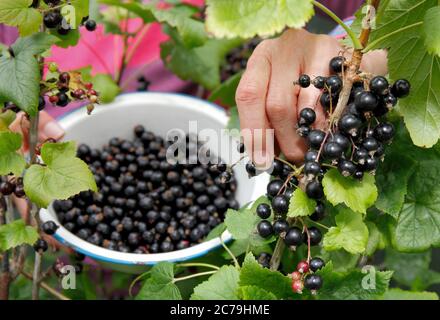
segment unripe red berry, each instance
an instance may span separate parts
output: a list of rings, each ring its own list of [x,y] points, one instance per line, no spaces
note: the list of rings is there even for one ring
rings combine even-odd
[[[309,263],[308,265],[307,261],[303,260],[304,261],[300,261],[297,266],[297,271],[300,273],[307,273],[309,270]]]
[[[300,294],[302,293],[304,286],[302,281],[300,280],[294,280],[292,283],[292,288],[293,292]]]
[[[292,272],[291,277],[293,281],[300,280],[301,278],[301,273],[297,271],[293,271],[295,272]]]
[[[84,85],[87,90],[91,90],[93,88],[93,84],[91,83],[87,83]]]
[[[49,101],[53,104],[56,104],[57,103],[59,99],[57,95],[53,95],[49,97]]]

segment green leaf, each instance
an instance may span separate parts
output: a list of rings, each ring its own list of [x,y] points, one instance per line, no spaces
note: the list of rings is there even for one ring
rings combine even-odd
[[[214,89],[208,99],[213,102],[219,100],[224,104],[231,107],[236,105],[235,100],[235,94],[243,72],[239,72],[229,78],[218,86],[218,87]]]
[[[359,260],[359,255],[355,255],[351,254],[344,250],[328,251],[322,248],[321,253],[321,258],[325,261],[331,261],[333,266],[334,271],[344,272],[356,267]]]
[[[335,169],[330,169],[325,175],[322,182],[324,190],[327,200],[335,206],[341,203],[345,203],[350,208],[355,211],[362,213],[366,213],[366,209],[373,205],[377,197],[377,190],[374,177],[370,174],[365,174],[361,182],[350,177],[344,177]]]
[[[428,0],[416,2],[412,0],[390,0],[385,3],[381,4],[376,16],[376,27],[370,35],[371,49],[388,48],[388,67],[390,78],[394,80],[404,78],[408,80],[412,86],[410,95],[403,99],[399,100],[398,111],[402,114],[413,141],[416,145],[424,147],[431,147],[437,142],[440,136],[440,94],[437,89],[440,85],[440,57],[426,52],[424,30],[428,30],[438,40],[438,20],[433,19],[423,20],[428,10],[438,5],[438,0]]]
[[[19,38],[12,46],[13,51],[16,55],[22,52],[26,52],[26,53],[35,55],[43,53],[45,51],[58,41],[58,38],[54,36],[44,32],[39,32],[27,37]]]
[[[355,269],[348,272],[337,272],[333,271],[333,267],[331,262],[328,262],[325,267],[317,272],[317,273],[321,275],[323,280],[323,286],[318,292],[318,298],[325,300],[371,300],[380,299],[387,290],[392,275],[392,271],[377,271],[372,265],[369,271],[364,272]]]
[[[161,57],[167,67],[180,78],[184,80],[191,80],[201,85],[210,90],[214,89],[220,85],[220,66],[226,54],[233,48],[239,45],[242,41],[237,39],[227,40],[209,39],[201,46],[193,48],[187,48],[184,43],[182,38],[178,34],[175,29],[165,28],[166,32],[170,35],[171,39],[161,44]]]
[[[241,298],[244,300],[277,300],[277,298],[274,294],[256,286],[244,286],[239,288]]]
[[[39,92],[40,88],[39,83],[41,78],[37,59],[34,57],[33,52],[21,51],[14,56],[8,56],[4,55],[0,57],[0,101],[11,101],[17,105],[22,110],[26,112],[31,116],[35,116],[37,112]]]
[[[84,17],[88,17],[89,15],[89,9],[90,7],[89,0],[71,0],[70,2],[73,7],[75,8],[76,22],[77,26],[78,26]]]
[[[341,207],[338,214],[335,218],[336,223],[336,227],[331,227],[324,236],[323,243],[324,248],[328,251],[341,249],[342,248],[353,254],[363,253],[366,248],[368,240],[368,229],[364,222],[363,223],[362,215],[351,210],[350,209]]]
[[[238,286],[239,273],[235,267],[231,266],[222,266],[219,271],[212,275],[208,280],[203,282],[194,288],[194,292],[191,296],[191,300],[238,300],[237,292]]]
[[[41,156],[44,162],[44,166],[36,164],[31,166],[26,172],[24,178],[24,189],[29,199],[41,207],[47,207],[51,201],[58,199],[61,200],[66,199],[83,191],[88,190],[97,191],[97,187],[93,176],[86,163],[76,157],[76,147],[74,142],[66,142],[64,143],[45,143],[41,149]]]
[[[397,288],[392,288],[394,289],[390,289],[383,295],[382,299],[385,300],[438,300],[439,298],[436,292],[415,292],[407,291]]]
[[[425,45],[427,49],[430,54],[434,54],[440,56],[440,24],[438,23],[440,19],[440,6],[431,8],[427,11],[424,17],[423,28],[425,40]]]
[[[367,220],[366,224],[368,228],[368,241],[365,250],[365,255],[370,256],[374,254],[378,248],[382,239],[381,238],[381,234],[375,224]]]
[[[16,175],[21,175],[26,166],[26,162],[22,155],[18,155],[17,150],[21,147],[22,139],[20,134],[7,131],[0,131],[0,175],[8,175],[12,173]]]
[[[291,285],[292,281],[289,277],[284,275],[277,271],[272,271],[266,268],[264,268],[259,264],[250,252],[245,258],[241,270],[239,283],[240,287],[251,286],[256,286],[274,295],[279,299],[285,299],[292,298],[296,296],[292,291]]]
[[[208,36],[205,30],[205,24],[190,17],[194,14],[194,9],[187,6],[176,6],[178,7],[173,7],[167,10],[158,10],[156,9],[152,11],[155,17],[158,21],[162,23],[166,23],[172,27],[176,28],[182,38],[184,45],[189,48],[200,46],[204,44],[208,40]]]
[[[54,29],[50,30],[50,31],[52,35],[58,38],[58,42],[55,44],[59,47],[63,48],[67,48],[71,46],[76,46],[78,43],[80,38],[80,34],[78,29],[74,29],[69,31],[69,33],[65,35],[61,35]]]
[[[234,240],[230,246],[229,244],[229,249],[236,258],[246,253],[251,252],[256,255],[257,255],[263,252],[268,253],[272,252],[271,246],[267,243],[262,242],[260,243],[256,243],[251,239],[242,239],[238,240]],[[228,252],[224,251],[222,254],[222,257],[227,260],[231,260],[232,258]]]
[[[432,270],[430,270],[431,256],[431,251],[427,251],[422,253],[401,253],[389,248],[386,251],[385,260],[384,262],[387,268],[394,270],[393,279],[397,281],[399,284],[407,286],[413,290],[424,290],[432,285],[440,283],[440,273]]]
[[[291,197],[289,206],[289,210],[287,214],[288,217],[292,217],[307,216],[313,213],[315,209],[316,205],[316,201],[309,198],[305,192],[299,188],[296,188]]]
[[[238,211],[232,209],[228,209],[226,213],[225,220],[224,222],[228,230],[232,235],[236,239],[246,239],[253,233],[255,233],[256,224],[258,223],[259,219],[257,215],[253,211],[246,209],[242,209]]]
[[[155,8],[154,7],[150,5],[146,5],[134,2],[126,3],[122,2],[119,0],[98,0],[100,4],[105,4],[118,7],[123,8],[133,13],[141,18],[144,22],[145,23],[150,23],[155,21],[155,18],[151,10]]]
[[[180,292],[178,288],[174,283],[174,264],[167,262],[160,262],[151,269],[149,276],[144,282],[139,292],[136,297],[136,300],[181,300],[182,298]]]
[[[216,238],[221,236],[226,229],[226,227],[224,223],[220,223],[220,224],[215,227],[215,228],[210,231],[205,240],[208,241]]]
[[[9,127],[16,118],[16,113],[11,110],[7,110],[5,111],[1,110],[0,115],[0,132],[3,131],[8,131],[9,129]]]
[[[37,240],[39,236],[37,231],[34,227],[25,225],[27,224],[21,219],[12,222],[5,225],[0,225],[0,250],[5,251],[18,246],[25,244],[33,245]]]
[[[96,91],[99,92],[100,96],[100,100],[104,103],[108,103],[113,101],[118,94],[119,94],[121,89],[119,87],[115,82],[110,75],[106,74],[96,74],[92,79],[91,81],[93,84]]]
[[[256,0],[250,1],[240,0],[208,0],[206,27],[208,31],[218,37],[233,37],[250,38],[256,35],[263,36],[270,36],[283,31],[286,27],[295,28],[300,28],[313,16],[314,12],[313,6],[311,0]]]
[[[18,27],[20,32],[20,36],[26,36],[39,31],[40,24],[42,23],[42,15],[34,8],[30,7],[33,1],[34,0],[2,0],[0,3],[0,23],[3,23],[7,25]]]

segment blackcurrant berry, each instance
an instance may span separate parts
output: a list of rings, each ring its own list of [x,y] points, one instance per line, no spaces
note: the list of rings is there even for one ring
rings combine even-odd
[[[310,217],[310,219],[314,221],[318,221],[322,220],[325,216],[325,207],[323,203],[319,201],[318,200],[313,213]]]
[[[389,89],[389,84],[386,78],[382,76],[376,76],[372,78],[369,85],[371,91],[378,95],[385,95],[388,93]]]
[[[339,121],[338,126],[339,130],[343,132],[352,136],[356,136],[358,133],[358,129],[361,127],[362,123],[360,119],[355,116],[351,114],[344,114]]]
[[[325,266],[325,262],[320,258],[318,257],[316,257],[311,259],[309,264],[310,268],[311,271],[315,272],[321,269]]]
[[[90,19],[86,21],[85,26],[87,30],[91,32],[95,31],[97,26],[96,21]]]
[[[333,160],[338,159],[342,154],[344,150],[343,149],[340,145],[335,142],[328,142],[324,144],[323,151],[323,155],[326,159]]]
[[[305,74],[302,75],[301,74],[298,80],[298,83],[302,88],[306,88],[310,86],[310,83],[311,81],[309,76]]]
[[[319,130],[311,130],[307,138],[309,144],[311,148],[319,149],[319,148],[323,142],[325,137],[325,133],[323,131]]]
[[[25,192],[24,187],[22,184],[17,184],[14,191],[14,195],[19,198],[23,198],[25,196]]]
[[[339,159],[338,164],[338,169],[341,174],[346,177],[353,175],[357,171],[357,167],[352,161],[344,159]]]
[[[282,174],[284,167],[284,163],[277,159],[276,158],[273,162],[272,166],[272,170],[271,175],[275,177],[276,176],[280,176]]]
[[[304,165],[304,174],[307,176],[312,178],[316,176],[320,173],[321,167],[319,163],[315,161],[310,161],[312,162],[306,162]]]
[[[395,130],[394,131],[394,126],[390,123],[380,123],[375,127],[374,132],[374,137],[380,141],[383,142],[387,142],[391,140],[394,136]]]
[[[276,195],[272,200],[272,207],[275,213],[282,214],[286,214],[288,210],[289,204],[289,199],[284,195]]]
[[[318,151],[313,150],[309,150],[305,155],[305,162],[316,161],[318,157]]]
[[[322,185],[319,181],[315,180],[314,180],[310,182],[309,182],[306,187],[306,193],[308,197],[314,199],[318,200],[322,198],[323,198],[324,194]]]
[[[237,149],[239,153],[244,153],[245,151],[245,146],[243,142],[242,142],[238,144]]]
[[[398,98],[402,98],[407,96],[409,94],[410,90],[410,84],[407,80],[403,79],[398,79],[393,85],[391,89],[392,94],[396,97]]]
[[[364,112],[369,111],[373,111],[378,105],[378,100],[377,96],[373,93],[368,91],[363,91],[363,92],[356,96],[354,103],[355,103],[357,109]]]
[[[367,150],[363,148],[360,148],[356,149],[353,155],[353,160],[357,163],[361,164],[362,165],[365,163],[369,156],[368,150]]]
[[[51,11],[45,14],[44,17],[44,21],[43,19],[44,25],[48,28],[53,28],[57,27],[60,22],[61,24],[62,18],[62,14],[61,16],[60,12],[55,10],[56,11]]]
[[[330,60],[329,66],[330,72],[335,73],[341,73],[344,65],[345,59],[343,56],[336,56]]]
[[[365,171],[372,171],[376,169],[378,165],[378,161],[376,157],[368,157],[365,162],[362,166],[362,169]]]
[[[382,97],[382,101],[383,103],[388,109],[391,108],[397,104],[397,99],[392,93],[388,93],[388,94]]]
[[[56,230],[58,229],[58,225],[53,221],[45,221],[47,222],[43,223],[41,227],[43,232],[49,235],[51,235],[55,234]]]
[[[322,287],[323,283],[321,276],[314,274],[309,274],[305,277],[304,282],[304,287],[308,289],[313,291],[318,290]]]
[[[273,229],[275,234],[278,235],[279,235],[286,232],[289,228],[289,226],[288,222],[284,219],[277,219],[273,224]]]
[[[68,105],[70,101],[66,93],[61,92],[57,94],[58,99],[57,106],[64,107]]]
[[[302,244],[302,233],[300,229],[296,227],[289,228],[285,236],[284,241],[287,246],[294,246],[294,247],[298,246]]]
[[[60,2],[60,0],[44,0],[44,1],[47,5],[54,6],[59,4]]]
[[[320,102],[321,106],[327,109],[331,108],[329,107],[335,108],[336,104],[337,104],[338,96],[332,92],[332,94],[331,94],[328,92],[323,92],[320,97]]]
[[[5,181],[0,183],[0,193],[1,193],[5,196],[11,195],[14,192],[15,188],[15,184],[12,183],[8,181]]]
[[[40,111],[44,110],[45,106],[46,103],[44,98],[43,96],[39,96],[38,110]]]
[[[258,216],[262,219],[267,219],[270,217],[271,213],[271,209],[269,205],[265,203],[262,203],[258,205],[256,211]]]
[[[326,79],[326,86],[332,94],[336,94],[340,92],[342,88],[343,83],[341,78],[339,76],[335,75],[331,76]]]
[[[377,150],[378,146],[379,148],[379,143],[375,138],[371,137],[368,137],[363,140],[362,145],[363,148],[370,152],[373,151]]]
[[[388,113],[389,111],[389,110],[386,106],[381,103],[379,103],[379,104],[373,111],[374,116],[377,117],[381,117]]]
[[[232,174],[228,171],[224,171],[226,172],[223,172],[219,175],[220,183],[225,184],[229,182],[230,182],[231,178],[232,178]]]
[[[302,125],[310,125],[314,123],[316,119],[316,114],[314,110],[310,108],[305,108],[301,110],[300,115],[299,124]]]
[[[309,126],[305,125],[302,125],[298,127],[297,131],[298,135],[304,138],[308,136],[310,132],[310,130],[311,130]]]
[[[323,89],[325,86],[325,84],[326,78],[321,76],[317,76],[314,80],[313,78],[312,84],[316,87],[315,88],[319,89]]]
[[[281,179],[273,179],[267,186],[267,192],[268,196],[273,197],[274,197],[279,194],[280,191],[284,183]]]
[[[308,235],[310,236],[310,245],[312,246],[317,245],[321,242],[322,238],[322,234],[320,230],[318,228],[314,227],[310,227],[309,229],[308,227],[308,234],[305,231],[303,240],[306,245],[308,242]]]
[[[40,238],[34,243],[33,247],[36,252],[40,252],[40,253],[44,252],[48,249],[48,245],[46,241]]]
[[[57,29],[57,33],[60,35],[66,35],[70,32],[71,28],[69,27],[65,27],[61,26]]]
[[[365,119],[364,113],[358,110],[355,104],[353,102],[349,104],[348,103],[347,109],[347,113],[350,114],[351,114],[358,118],[362,121],[366,120]]]
[[[357,170],[353,176],[355,179],[360,180],[363,178],[364,174],[364,172],[359,170],[358,171]]]
[[[273,233],[273,229],[272,225],[269,221],[265,220],[263,220],[258,223],[257,228],[258,233],[261,237],[266,238],[272,235]]]
[[[329,142],[333,142],[336,143],[342,148],[343,152],[347,151],[350,146],[350,141],[347,137],[342,134],[338,132],[336,133],[334,133],[332,137],[329,140]]]
[[[270,254],[263,252],[257,256],[257,260],[260,265],[266,268],[270,268],[270,261],[272,256]]]

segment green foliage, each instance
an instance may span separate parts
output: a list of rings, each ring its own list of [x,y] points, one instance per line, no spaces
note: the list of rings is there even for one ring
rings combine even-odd
[[[194,292],[191,297],[191,300],[238,300],[237,292],[238,286],[239,273],[235,267],[226,265],[222,267],[206,281],[203,282],[194,288]]]
[[[213,102],[218,100],[227,106],[235,106],[235,93],[242,76],[242,71],[229,78],[212,91],[208,99]]]
[[[135,2],[125,3],[118,0],[98,0],[99,3],[118,7],[123,8],[132,13],[133,13],[139,17],[145,22],[143,23],[150,23],[155,21],[155,18],[152,12],[153,6],[139,3]]]
[[[18,246],[25,244],[33,245],[37,240],[39,236],[37,230],[33,227],[26,225],[24,221],[20,219],[5,225],[0,225],[0,251],[5,251]]]
[[[437,294],[433,292],[428,292],[424,291],[422,292],[418,292],[406,291],[401,289],[395,288],[389,290],[383,295],[382,299],[385,300],[438,300],[439,298]]]
[[[423,26],[424,35],[425,39],[425,45],[429,53],[435,55],[440,56],[440,25],[438,22],[440,19],[440,7],[438,6],[432,8],[427,11],[424,17]]]
[[[41,149],[41,155],[44,165],[34,164],[26,171],[24,178],[24,189],[29,199],[41,207],[47,207],[54,199],[66,199],[82,191],[88,190],[97,191],[97,187],[93,175],[90,171],[86,163],[76,157],[76,146],[74,142],[68,142],[64,143],[45,143]]]
[[[118,94],[119,94],[121,90],[117,84],[115,82],[110,75],[106,74],[96,74],[96,75],[92,77],[91,81],[93,84],[96,91],[100,93],[100,100],[104,103],[108,103],[113,101]]]
[[[288,299],[297,296],[292,291],[291,285],[292,281],[289,277],[285,276],[277,271],[272,271],[266,268],[263,268],[255,259],[253,255],[250,252],[245,258],[241,270],[239,283],[240,287],[254,286],[274,295],[279,299]]]
[[[136,295],[136,300],[182,300],[181,295],[178,288],[174,283],[174,265],[169,262],[160,262],[152,268],[148,275],[148,278],[144,282],[137,296]]]
[[[274,294],[256,286],[241,286],[239,292],[240,296],[242,300],[277,300],[277,298]]]
[[[366,213],[366,210],[376,201],[377,195],[377,190],[374,177],[370,174],[365,174],[361,182],[350,177],[344,177],[335,169],[330,169],[325,175],[322,182],[324,190],[327,200],[335,206],[339,204],[343,203],[353,210],[362,213]]]
[[[246,0],[208,0],[207,17],[206,25],[208,31],[218,37],[226,37],[230,38],[235,37],[250,38],[256,35],[263,36],[269,36],[281,32],[285,27],[298,28],[302,27],[312,16],[314,12],[311,0],[271,0],[273,1],[259,0],[248,1]]]
[[[289,217],[294,217],[307,216],[313,213],[316,206],[316,201],[309,198],[305,192],[298,187],[293,193],[289,205],[289,209],[287,215]]]
[[[169,36],[170,34],[170,40],[161,44],[161,57],[165,64],[171,71],[184,80],[191,80],[201,85],[210,90],[214,89],[220,85],[220,73],[219,75],[220,66],[223,61],[226,54],[233,48],[239,45],[241,41],[236,39],[228,40],[209,39],[201,46],[190,48],[186,47],[182,37],[178,34],[176,30],[168,27],[164,29]]]
[[[20,36],[25,36],[29,35],[38,31],[43,19],[41,14],[36,9],[31,7],[33,0],[2,0],[0,3],[0,23],[3,23],[7,25],[18,27],[20,32]]]
[[[341,249],[344,249],[352,254],[357,254],[362,253],[365,251],[368,241],[368,229],[364,222],[361,214],[340,206],[338,215],[335,216],[336,226],[330,228],[324,236],[323,243],[324,248],[328,251]]]
[[[27,37],[19,38],[17,40],[12,46],[12,48],[15,54],[19,54],[21,52],[25,52],[28,54],[34,55],[41,54],[47,50],[53,45],[58,42],[58,38],[52,35],[45,33],[39,32],[31,35]]]
[[[25,167],[26,163],[23,157],[16,152],[21,147],[22,139],[20,134],[7,131],[0,131],[0,175],[7,175],[11,173],[16,175],[20,175],[23,171]]]
[[[399,101],[398,110],[402,114],[413,141],[417,146],[431,147],[437,142],[440,136],[440,95],[437,89],[440,85],[440,57],[427,51],[434,52],[439,40],[440,35],[438,31],[438,9],[428,10],[438,5],[438,0],[415,1],[411,0],[390,0],[381,4],[377,13],[376,27],[371,34],[371,44],[368,49],[388,48],[388,65],[390,77],[395,80],[402,78],[409,80],[412,85],[410,96]],[[427,32],[430,36],[428,40],[431,47],[427,48],[425,39]]]
[[[330,261],[323,269],[316,272],[321,275],[323,279],[323,286],[318,293],[318,298],[326,300],[371,300],[380,299],[387,290],[392,275],[392,271],[378,271],[373,268],[366,272],[355,269],[345,272],[337,272],[333,271],[333,266]]]

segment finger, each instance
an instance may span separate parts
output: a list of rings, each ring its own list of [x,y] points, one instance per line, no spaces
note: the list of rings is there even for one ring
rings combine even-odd
[[[275,130],[275,134],[277,142],[281,150],[288,160],[295,161],[300,160],[304,150],[304,143],[297,133],[296,128],[297,119],[296,110],[297,96],[298,88],[292,85],[293,81],[298,78],[300,68],[299,64],[292,64],[292,62],[297,60],[290,53],[283,54],[278,52],[278,60],[273,62],[270,82],[266,102],[266,111],[271,125]],[[288,49],[291,50],[291,48],[275,48],[279,51]],[[289,66],[289,72],[286,72],[286,66]]]
[[[239,112],[239,116],[245,145],[251,158],[259,169],[266,169],[271,165],[266,163],[273,158],[273,152],[269,146],[271,138],[266,139],[265,133],[270,127],[265,110],[265,102],[270,75],[270,41],[263,41],[255,50],[248,62],[246,70],[242,77],[236,92],[236,101]]]

